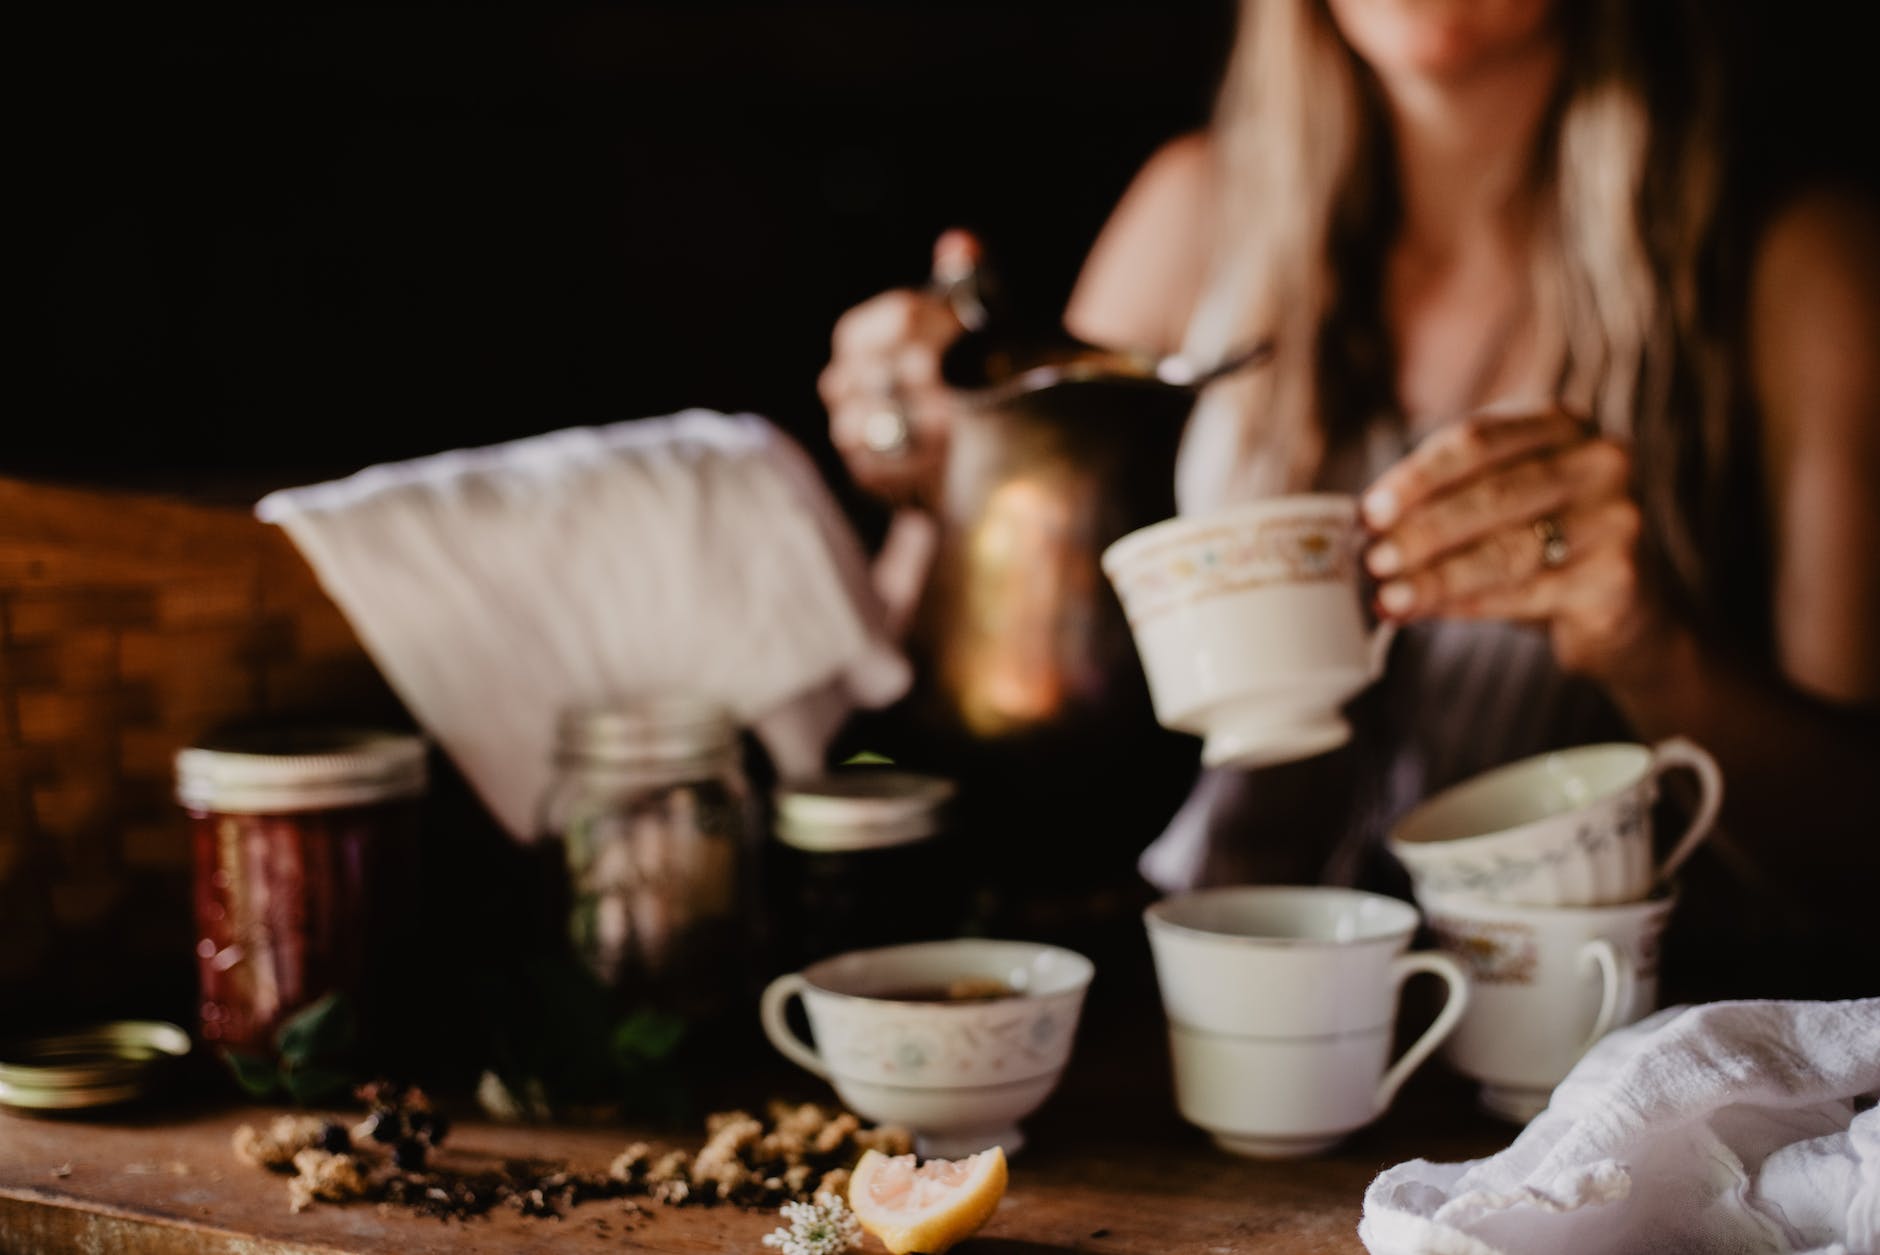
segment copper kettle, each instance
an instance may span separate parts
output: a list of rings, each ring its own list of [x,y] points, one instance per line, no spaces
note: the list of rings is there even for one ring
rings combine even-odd
[[[938,526],[929,573],[910,625],[906,646],[917,673],[915,690],[891,715],[892,735],[884,742],[906,761],[957,779],[956,822],[970,865],[986,869],[984,928],[1064,940],[1075,920],[1130,917],[1134,858],[1170,818],[1194,779],[1198,743],[1157,725],[1127,622],[1098,561],[1110,541],[1174,513],[1174,460],[1195,389],[1121,371],[1087,369],[1072,377],[1040,369],[1040,353],[1070,354],[1077,346],[1054,343],[1041,350],[969,332],[950,351],[942,368],[959,397],[941,479],[928,502]]]
[[[1255,365],[1271,351],[1261,345],[1200,371],[1179,359],[1102,349],[1064,337],[1020,342],[975,331],[958,339],[944,358],[943,373],[959,398],[935,509],[940,527],[933,572],[915,622],[914,649],[930,665],[933,696],[965,736],[981,740],[1037,735],[1148,710],[1129,630],[1097,560],[1108,545],[1130,531],[1173,515],[1176,450],[1199,388],[1226,372]]]

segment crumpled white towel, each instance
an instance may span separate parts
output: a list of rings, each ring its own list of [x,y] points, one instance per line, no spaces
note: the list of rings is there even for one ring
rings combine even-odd
[[[1373,1255],[1583,1255],[1767,1252],[1859,1255],[1880,1250],[1880,1110],[1870,1100],[1880,1089],[1880,998],[1839,1002],[1729,1002],[1666,1010],[1602,1040],[1556,1089],[1550,1106],[1505,1151],[1484,1160],[1447,1165],[1415,1160],[1386,1170],[1368,1189],[1359,1234]]]
[[[338,481],[274,493],[257,504],[257,516],[285,528],[410,712],[445,748],[498,819],[518,839],[533,839],[537,805],[550,776],[555,723],[562,708],[635,695],[682,693],[719,701],[755,730],[783,776],[814,774],[839,723],[856,705],[882,706],[906,692],[910,667],[891,643],[860,545],[804,452],[760,417],[695,410],[661,418],[564,430],[511,443],[370,468]]]

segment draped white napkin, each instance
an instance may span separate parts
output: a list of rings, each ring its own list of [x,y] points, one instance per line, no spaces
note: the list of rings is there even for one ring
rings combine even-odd
[[[1880,998],[1839,1002],[1731,1002],[1670,1009],[1603,1039],[1556,1089],[1551,1104],[1503,1153],[1462,1165],[1412,1161],[1384,1171],[1367,1190],[1360,1236],[1373,1255],[1581,1255],[1782,1252],[1852,1255],[1880,1251],[1880,1112],[1871,1102],[1880,1089]]]
[[[554,725],[562,708],[637,695],[688,694],[718,701],[754,729],[784,776],[814,774],[841,720],[857,706],[884,706],[907,690],[910,668],[891,643],[861,547],[806,455],[788,437],[758,417],[694,410],[666,417],[560,431],[515,442],[370,468],[338,481],[274,493],[258,503],[257,515],[286,529],[409,711],[443,746],[506,829],[522,840],[534,836],[534,813],[549,778]]]

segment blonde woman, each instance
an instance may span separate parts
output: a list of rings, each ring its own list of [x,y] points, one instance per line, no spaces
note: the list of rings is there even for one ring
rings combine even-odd
[[[1717,754],[1730,781],[1724,861],[1789,925],[1849,922],[1819,903],[1870,891],[1880,851],[1866,803],[1880,748],[1880,229],[1866,207],[1822,190],[1794,196],[1754,222],[1729,178],[1716,61],[1703,45],[1701,0],[1246,0],[1214,126],[1159,151],[1127,192],[1091,253],[1065,316],[1069,329],[1090,340],[1211,356],[1271,334],[1280,351],[1272,368],[1209,391],[1190,421],[1177,474],[1184,512],[1315,485],[1362,492],[1379,613],[1408,625],[1382,690],[1364,702],[1356,745],[1318,764],[1206,780],[1143,867],[1164,886],[1247,876],[1357,878],[1389,819],[1431,790],[1515,756],[1600,737],[1692,735]],[[934,467],[948,413],[935,356],[959,329],[941,303],[905,291],[877,298],[843,317],[823,385],[835,440],[863,484],[897,493]],[[884,451],[870,424],[889,385],[909,406],[908,449]],[[941,260],[972,246],[949,236]]]

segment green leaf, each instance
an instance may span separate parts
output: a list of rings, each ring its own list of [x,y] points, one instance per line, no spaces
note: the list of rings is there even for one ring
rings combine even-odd
[[[613,1031],[612,1044],[615,1057],[624,1063],[643,1061],[660,1061],[670,1056],[684,1038],[687,1026],[685,1020],[678,1015],[649,1008],[641,1008],[617,1024]]]
[[[894,765],[894,760],[884,755],[870,751],[861,751],[844,760],[840,765],[845,767],[867,765]]]
[[[265,1099],[275,1092],[280,1080],[273,1061],[260,1056],[225,1048],[221,1052],[222,1057],[237,1082],[248,1095],[257,1099]]]
[[[341,993],[331,993],[298,1012],[282,1025],[276,1036],[276,1044],[283,1061],[290,1066],[302,1065],[317,1059],[332,1059],[343,1054],[351,1048],[357,1037],[357,1021],[351,1002]]]
[[[355,1079],[351,1073],[336,1068],[314,1065],[293,1068],[282,1075],[281,1080],[288,1093],[297,1104],[304,1106],[314,1105],[349,1091],[355,1085]]]

